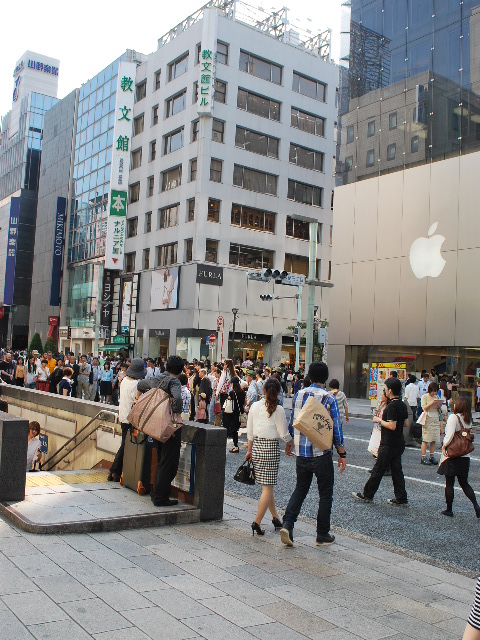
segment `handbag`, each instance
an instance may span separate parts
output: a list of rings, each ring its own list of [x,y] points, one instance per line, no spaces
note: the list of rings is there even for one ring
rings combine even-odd
[[[253,465],[250,461],[245,461],[237,470],[234,476],[234,480],[241,483],[249,485],[255,485],[255,473]]]
[[[460,431],[455,431],[452,441],[445,447],[445,451],[448,458],[457,458],[468,454],[474,451],[474,448],[473,444],[474,436],[471,432],[471,428],[464,428],[457,414],[457,420],[460,426]]]
[[[221,407],[219,402],[215,402],[214,405],[214,415],[217,415],[221,413]]]
[[[371,435],[370,440],[368,446],[368,452],[372,454],[375,457],[377,457],[381,439],[381,429],[374,425]]]
[[[422,424],[420,425],[425,426],[427,417],[427,413],[424,411],[422,411],[422,412],[419,417],[418,417],[416,422],[419,424]]]
[[[181,415],[173,413],[172,406],[172,400],[169,394],[164,390],[159,387],[149,390],[140,397],[132,408],[127,418],[128,422],[136,429],[143,434],[163,443],[173,436],[177,430],[181,428],[183,424]]]
[[[234,409],[233,403],[233,399],[229,398],[228,398],[224,401],[223,408],[224,413],[231,414],[233,413]]]

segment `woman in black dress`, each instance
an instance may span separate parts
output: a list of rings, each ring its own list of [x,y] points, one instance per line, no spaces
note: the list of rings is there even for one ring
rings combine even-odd
[[[227,397],[233,401],[233,413],[227,413],[224,409],[223,414],[223,425],[227,430],[227,437],[233,438],[233,448],[229,450],[232,453],[239,453],[238,440],[238,432],[240,425],[240,414],[244,413],[244,408],[246,396],[245,392],[241,389],[239,377],[233,377],[231,380],[231,389]]]

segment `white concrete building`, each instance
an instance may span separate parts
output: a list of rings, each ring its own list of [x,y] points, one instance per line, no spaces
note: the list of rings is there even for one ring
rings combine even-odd
[[[334,136],[338,75],[337,66],[330,61],[329,32],[315,36],[290,27],[284,10],[271,15],[254,11],[242,3],[212,1],[209,8],[199,10],[158,41],[158,48],[136,71],[136,100],[133,111],[125,267],[120,289],[118,331],[135,338],[136,356],[177,354],[190,358],[208,355],[219,358],[221,353],[209,352],[206,337],[216,333],[218,316],[223,316],[225,327],[223,353],[226,357],[233,308],[237,308],[235,355],[243,359],[248,355],[276,364],[294,357],[293,332],[286,328],[296,323],[296,300],[260,301],[260,293],[294,297],[295,288],[247,280],[247,270],[268,267],[308,275],[308,221],[318,221],[317,279],[330,280]],[[212,110],[206,79],[201,75],[216,47],[216,95]],[[315,288],[320,318],[328,315],[328,290]],[[303,320],[306,316],[306,291],[304,287]],[[136,314],[131,302],[136,298]]]

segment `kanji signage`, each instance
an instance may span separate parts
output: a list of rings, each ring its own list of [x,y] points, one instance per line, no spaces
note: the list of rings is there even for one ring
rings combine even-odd
[[[4,305],[13,305],[14,288],[16,264],[19,221],[20,209],[20,198],[12,196],[10,204],[10,214],[8,235],[7,239],[5,271],[4,292],[3,301]]]
[[[135,63],[120,62],[118,72],[115,117],[114,126],[111,171],[109,209],[107,227],[105,257],[105,268],[112,270],[122,270],[124,265],[124,250],[128,197],[128,186],[132,129],[135,79],[136,67]]]
[[[198,99],[198,113],[200,116],[205,115],[212,115],[216,76],[216,61],[217,23],[217,14],[216,9],[205,9],[204,13],[202,37],[199,62]]]
[[[103,279],[101,315],[101,326],[111,329],[112,323],[113,301],[113,293],[114,273],[107,269],[104,269]]]

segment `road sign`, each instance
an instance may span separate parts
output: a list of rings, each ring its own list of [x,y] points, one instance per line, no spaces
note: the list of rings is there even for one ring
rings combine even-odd
[[[206,336],[205,341],[206,339],[206,344],[209,344],[210,340],[210,337],[208,336]]]
[[[216,338],[215,334],[212,333],[209,337],[209,340],[210,344],[214,344],[216,340]]]
[[[217,319],[217,332],[223,332],[224,324],[224,318],[221,316],[220,315]]]
[[[305,285],[305,283],[306,279],[304,275],[290,273],[283,279],[282,284],[293,286],[301,286]]]

